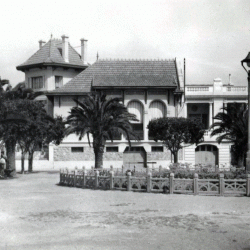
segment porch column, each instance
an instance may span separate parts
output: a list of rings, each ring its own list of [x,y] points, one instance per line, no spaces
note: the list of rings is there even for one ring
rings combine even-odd
[[[149,122],[148,111],[145,107],[143,119],[143,129],[144,137],[144,141],[148,141],[148,131],[147,126]]]
[[[211,101],[209,104],[209,125],[210,127],[213,123],[213,104]]]

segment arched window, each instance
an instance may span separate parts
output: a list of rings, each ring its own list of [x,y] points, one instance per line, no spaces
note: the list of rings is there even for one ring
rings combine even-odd
[[[129,112],[136,115],[136,117],[139,121],[136,123],[143,123],[143,107],[141,103],[137,101],[133,101],[129,102],[129,103],[127,107],[128,111]]]
[[[127,106],[128,112],[134,114],[138,120],[139,121],[132,122],[133,124],[133,128],[139,136],[140,138],[140,140],[142,140],[144,139],[143,126],[143,113],[144,109],[142,104],[138,101],[131,101]]]
[[[160,101],[155,101],[151,102],[151,103],[149,107],[149,120],[155,119],[157,118],[161,118],[165,117],[166,112],[166,108],[164,103]]]

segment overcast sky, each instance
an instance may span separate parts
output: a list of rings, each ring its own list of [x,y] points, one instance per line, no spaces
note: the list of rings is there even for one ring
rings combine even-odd
[[[88,39],[87,61],[92,64],[96,59],[97,50],[101,59],[111,58],[116,59],[167,59],[176,58],[182,61],[186,57],[186,76],[187,84],[205,84],[212,83],[214,78],[221,78],[224,83],[228,83],[230,73],[232,75],[231,80],[235,85],[247,85],[247,75],[241,66],[240,61],[245,58],[250,50],[250,0],[244,0],[127,0],[55,1],[51,0],[31,1],[24,0],[20,1],[1,1],[0,28],[1,32],[0,47],[0,75],[2,79],[9,79],[12,85],[24,80],[24,73],[17,71],[16,66],[24,62],[39,49],[38,41],[42,39],[47,42],[52,34],[54,38],[60,38],[64,34],[68,35],[71,44],[80,54],[80,38]]]

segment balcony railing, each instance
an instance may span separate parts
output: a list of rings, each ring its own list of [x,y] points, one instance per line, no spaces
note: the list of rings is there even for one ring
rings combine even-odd
[[[226,86],[226,91],[231,92],[246,92],[247,91],[247,87],[245,86],[228,86],[227,88]]]
[[[200,87],[196,86],[198,87],[187,87],[187,91],[190,92],[205,92],[203,91],[208,92],[209,91],[209,87]]]

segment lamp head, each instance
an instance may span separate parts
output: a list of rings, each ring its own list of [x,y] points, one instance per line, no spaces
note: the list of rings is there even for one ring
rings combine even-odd
[[[250,72],[248,71],[250,68],[250,52],[249,52],[246,58],[241,61],[241,63],[243,67],[246,71],[246,72]],[[247,66],[248,68],[248,70],[244,67]]]

